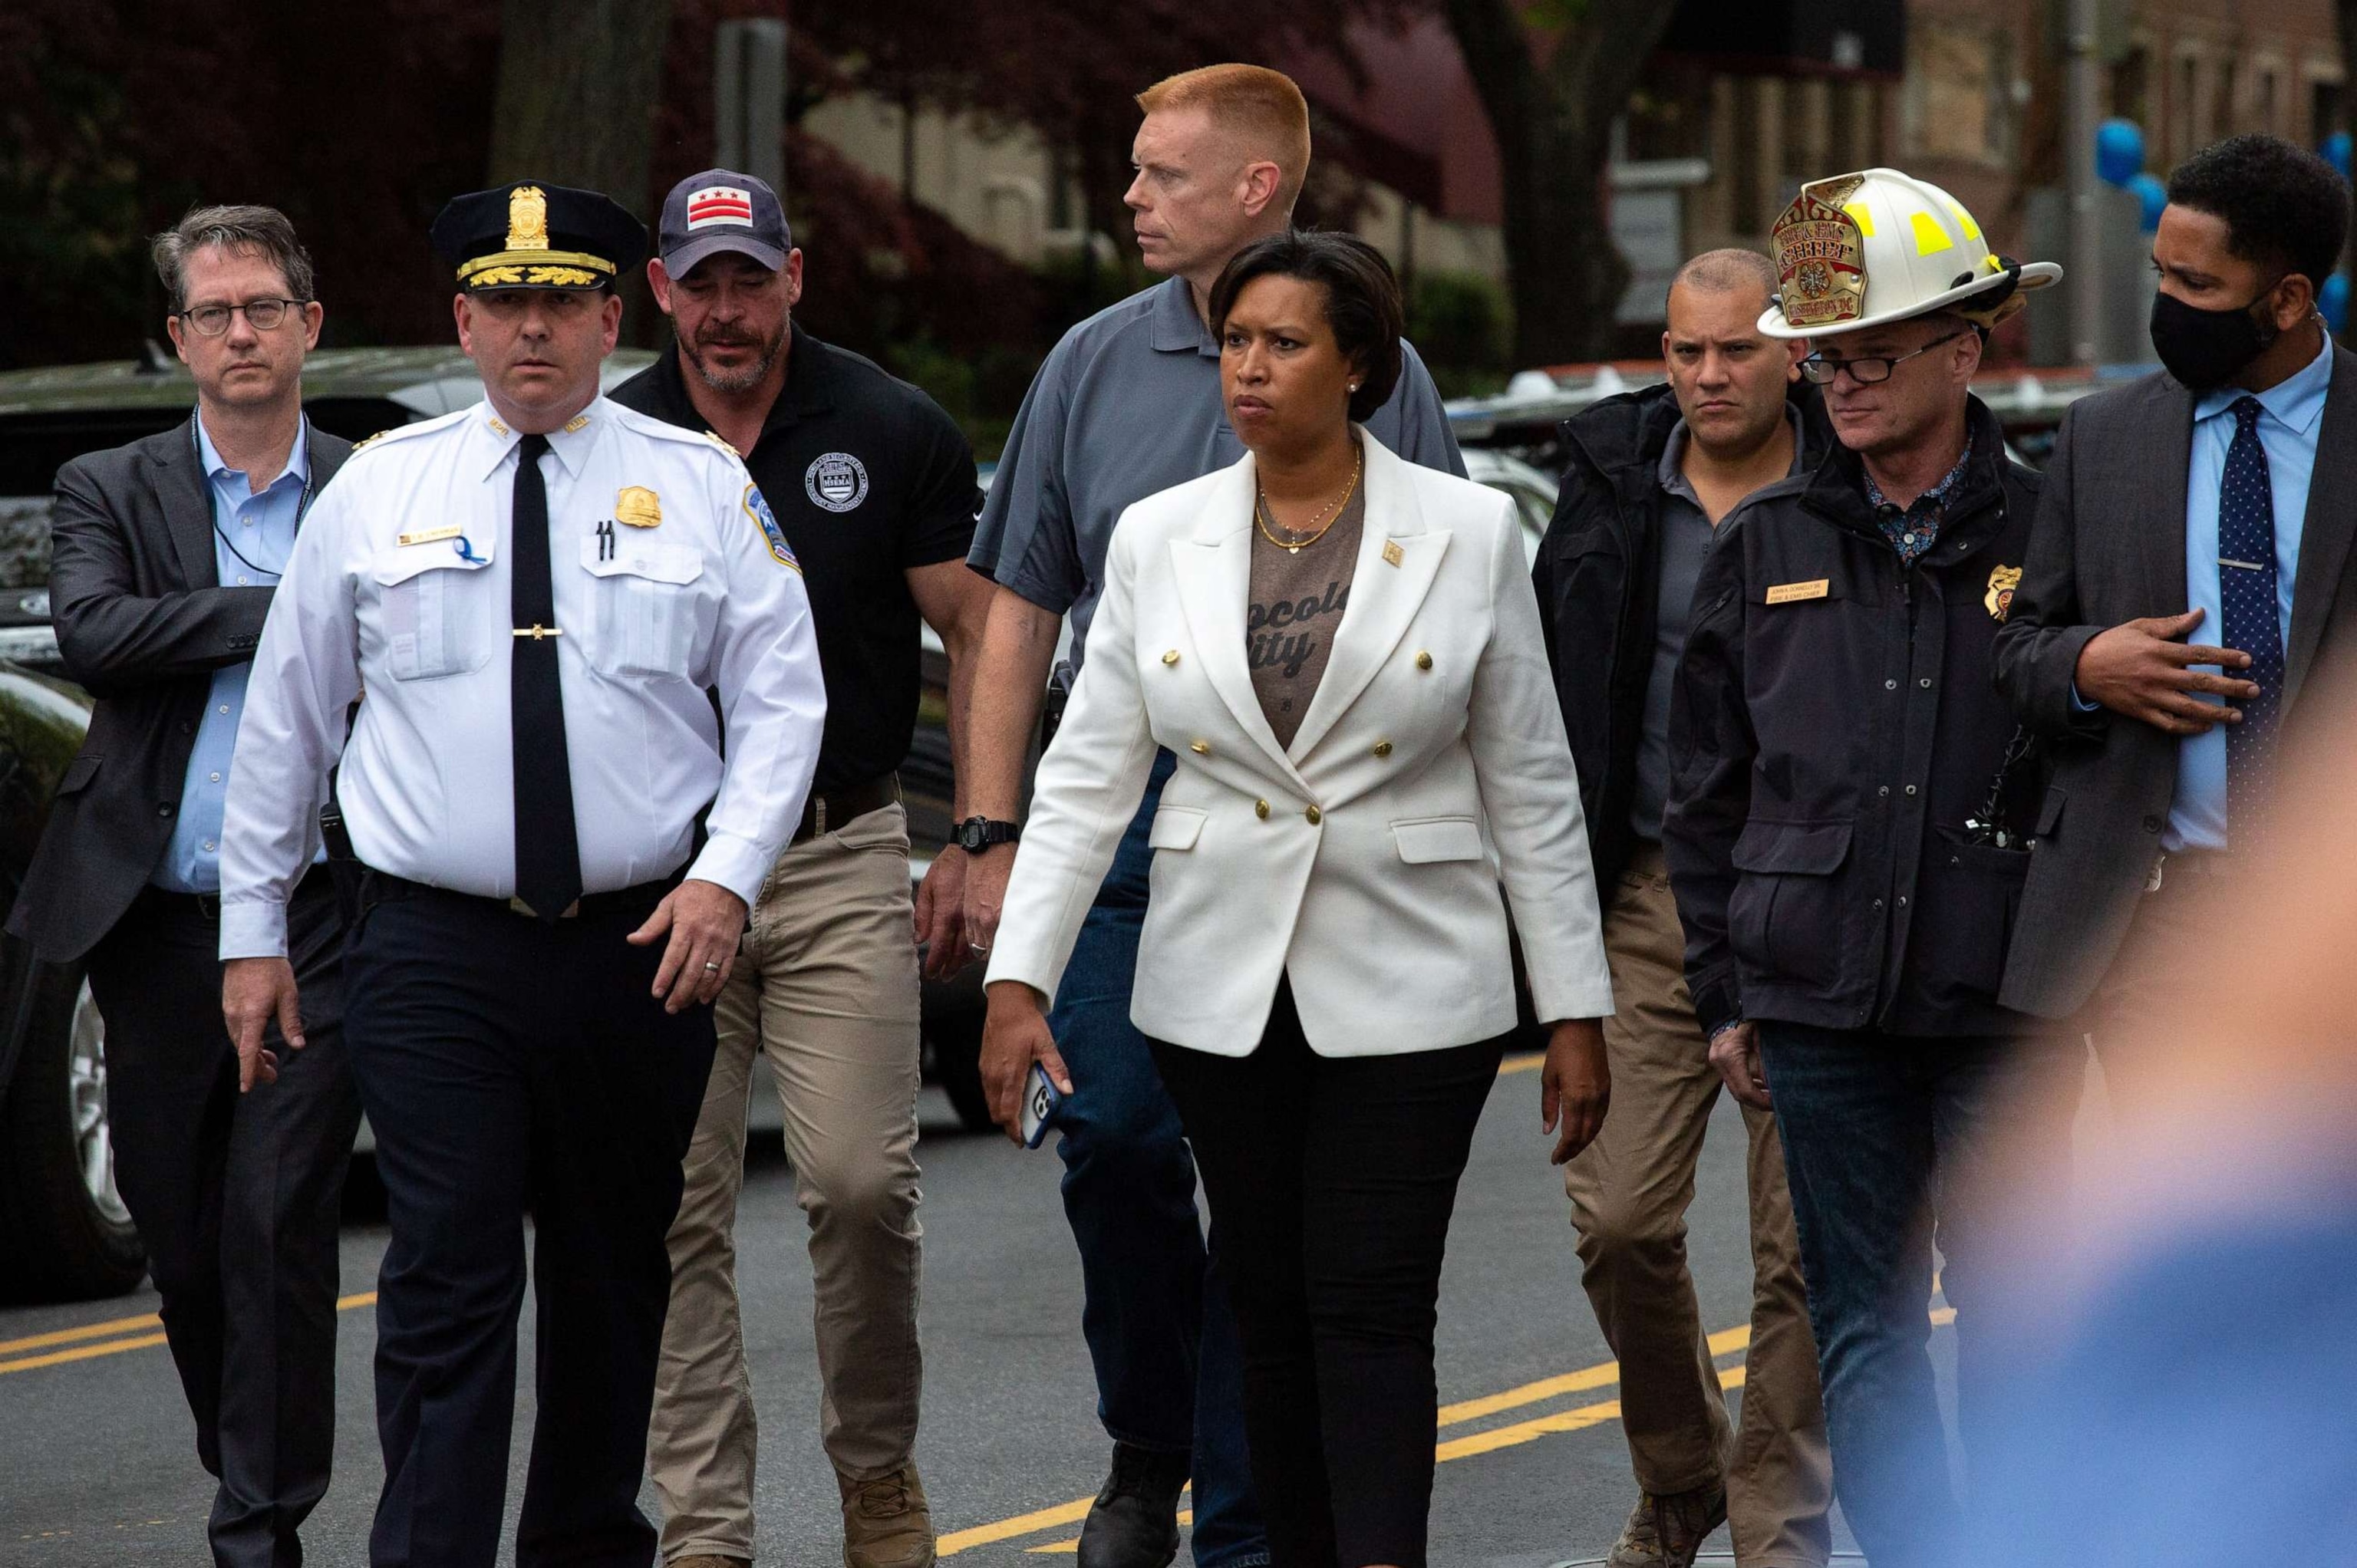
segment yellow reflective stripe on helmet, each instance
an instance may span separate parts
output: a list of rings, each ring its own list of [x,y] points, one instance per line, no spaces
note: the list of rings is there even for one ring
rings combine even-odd
[[[1954,242],[1936,219],[1927,212],[1919,211],[1911,214],[1911,227],[1919,255],[1930,255],[1953,247]]]
[[[1958,204],[1952,201],[1949,205],[1959,222],[1964,237],[1967,242],[1977,242],[1983,239],[1981,231],[1967,210]]]
[[[1857,225],[1863,238],[1871,239],[1875,234],[1875,225],[1870,209],[1862,201],[1847,203],[1843,209]]]

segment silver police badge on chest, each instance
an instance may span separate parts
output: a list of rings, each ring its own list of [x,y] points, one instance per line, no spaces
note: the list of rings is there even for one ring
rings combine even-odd
[[[812,503],[826,510],[840,513],[856,509],[867,497],[869,483],[866,469],[859,458],[845,452],[830,452],[816,458],[805,472],[805,493]]]

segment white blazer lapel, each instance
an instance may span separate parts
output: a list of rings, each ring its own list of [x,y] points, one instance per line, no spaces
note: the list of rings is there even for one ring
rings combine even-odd
[[[1430,587],[1452,535],[1447,530],[1426,530],[1406,464],[1363,430],[1359,433],[1365,451],[1366,512],[1347,607],[1336,630],[1326,670],[1290,747],[1290,759],[1304,759],[1371,682],[1404,636]]]
[[[1172,538],[1168,547],[1177,591],[1206,677],[1239,725],[1287,779],[1299,778],[1270,727],[1252,682],[1248,664],[1245,620],[1249,596],[1252,542],[1251,511],[1255,495],[1254,461],[1248,454],[1213,490],[1192,534]]]

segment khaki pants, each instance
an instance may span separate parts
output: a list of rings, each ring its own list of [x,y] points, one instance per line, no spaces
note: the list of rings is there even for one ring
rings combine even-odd
[[[780,1091],[799,1203],[809,1219],[823,1443],[837,1471],[858,1480],[886,1475],[909,1460],[918,1426],[920,1368],[917,1326],[920,1244],[915,1107],[920,1078],[919,991],[904,809],[895,803],[785,850],[761,887],[733,973],[717,1004],[718,1050],[684,1171],[685,1193],[668,1241],[674,1273],[650,1432],[649,1469],[664,1505],[663,1558],[705,1553],[752,1560],[756,1419],[744,1356],[732,1235],[743,1173],[749,1077],[756,1049],[766,1053]]]
[[[1613,1096],[1601,1133],[1566,1170],[1586,1288],[1603,1332],[1620,1361],[1622,1416],[1638,1486],[1650,1494],[1675,1493],[1725,1479],[1736,1559],[1745,1568],[1818,1568],[1830,1555],[1831,1464],[1795,1230],[1773,1115],[1745,1106],[1755,1297],[1739,1427],[1731,1430],[1685,1257],[1685,1226],[1701,1145],[1721,1087],[1693,1012],[1683,972],[1684,937],[1658,846],[1641,843],[1607,909],[1606,938],[1617,1012],[1605,1025]]]

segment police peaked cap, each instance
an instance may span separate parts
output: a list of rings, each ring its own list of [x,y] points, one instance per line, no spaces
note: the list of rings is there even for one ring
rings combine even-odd
[[[453,270],[459,288],[467,292],[516,289],[574,289],[612,285],[620,272],[637,267],[645,257],[646,228],[624,208],[604,194],[533,179],[456,197],[447,204],[431,227],[430,239],[437,256]]]

